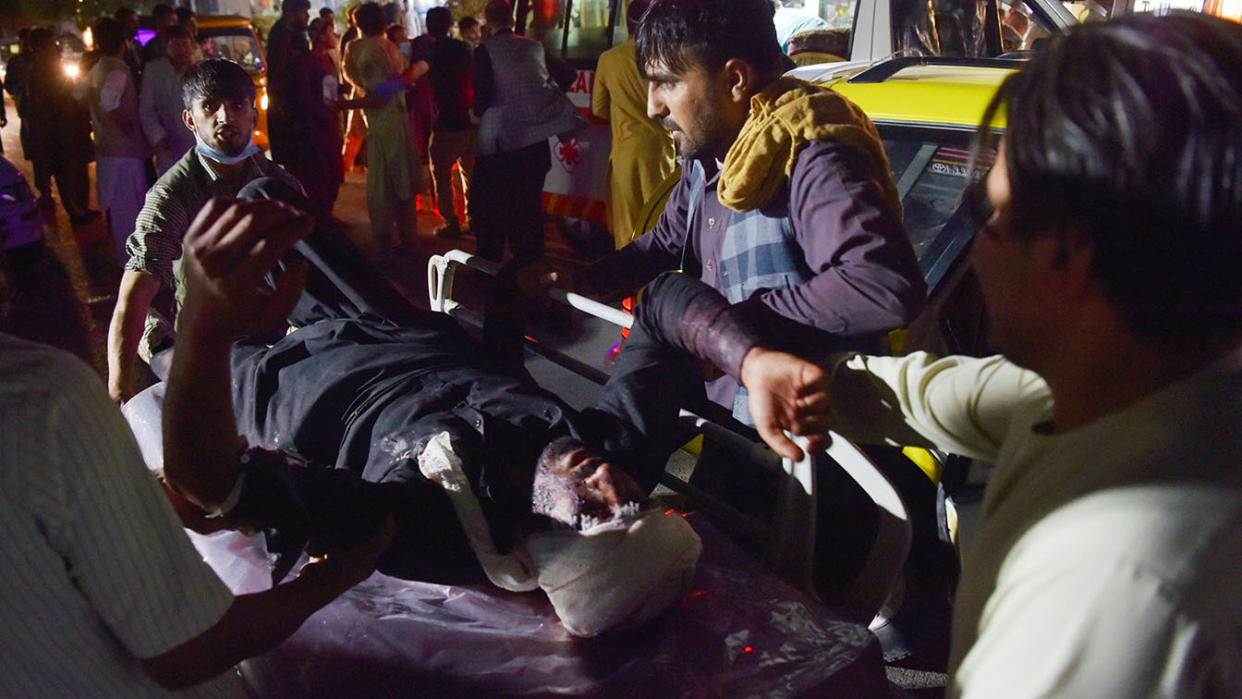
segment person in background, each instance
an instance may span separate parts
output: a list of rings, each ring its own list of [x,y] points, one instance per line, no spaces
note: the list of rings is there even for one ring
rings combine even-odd
[[[343,58],[346,78],[363,92],[370,105],[365,109],[368,125],[367,172],[367,200],[375,251],[384,256],[393,248],[393,230],[396,226],[398,248],[409,251],[416,233],[415,198],[422,189],[422,166],[406,106],[405,89],[428,70],[426,62],[409,63],[397,47],[383,36],[386,26],[383,11],[377,3],[367,2],[359,6],[355,17],[363,36],[347,45]]]
[[[436,111],[431,85],[428,77],[425,73],[406,89],[406,100],[410,115],[411,126],[421,161],[428,164],[428,146]],[[430,49],[434,39],[426,34],[410,39],[403,24],[391,24],[386,31],[387,38],[399,48],[409,62],[428,61]]]
[[[34,53],[30,42],[31,28],[22,28],[18,34],[20,50],[7,61],[5,74],[4,89],[13,99],[16,112],[20,120],[19,137],[24,157],[32,163],[34,178],[33,183],[38,194],[38,203],[40,210],[49,211],[55,206],[52,196],[51,172],[47,168],[47,159],[35,157],[38,146],[32,135],[34,125],[30,123],[25,108],[25,86],[34,64]]]
[[[137,87],[122,57],[124,52],[123,25],[112,17],[102,17],[93,27],[95,41],[101,53],[100,59],[88,74],[82,86],[85,90],[85,101],[90,110],[97,163],[96,174],[97,200],[107,217],[107,223],[119,261],[123,264],[125,260],[125,242],[131,234],[147,188],[147,182],[144,162],[151,152],[142,128]]]
[[[334,70],[339,79],[341,72],[341,51],[340,46],[342,38],[338,35],[335,47],[329,50],[328,54],[333,62]],[[319,14],[319,18],[323,19],[332,25],[334,34],[336,33],[336,19],[335,14],[332,8],[325,6],[320,9]]]
[[[460,168],[463,198],[469,207],[469,191],[474,165],[474,153],[477,129],[470,115],[473,93],[471,44],[451,37],[452,15],[446,8],[432,8],[426,14],[427,35],[433,39],[428,58],[430,66],[428,75],[434,95],[436,111],[429,151],[439,212],[445,224],[435,232],[438,237],[459,238],[463,231],[455,206],[453,169],[455,164]]]
[[[109,393],[118,404],[127,401],[136,391],[135,360],[139,355],[155,366],[157,375],[166,373],[165,351],[172,346],[176,319],[185,292],[182,277],[182,237],[201,208],[213,196],[235,196],[250,180],[265,176],[281,179],[300,192],[300,184],[282,168],[263,156],[252,140],[256,115],[254,82],[238,64],[224,59],[210,58],[189,67],[182,76],[183,122],[195,136],[196,144],[150,188],[127,246],[129,258],[118,289],[117,300],[109,328],[107,349]]]
[[[202,48],[198,40],[198,25],[196,12],[188,7],[182,6],[176,8],[177,22],[178,26],[184,28],[191,40],[192,46],[192,62],[197,62],[204,58]]]
[[[1242,143],[1236,126],[1242,107],[1242,25],[1195,12],[1133,15],[1077,26],[1051,39],[1000,87],[981,119],[975,149],[998,149],[994,166],[968,193],[976,227],[970,259],[987,307],[994,358],[837,356],[830,364],[824,402],[835,407],[831,427],[854,440],[927,445],[994,464],[954,600],[949,697],[1200,697],[1237,696],[1242,682],[1242,426]],[[995,116],[1008,114],[1004,135],[995,142]]]
[[[632,0],[626,9],[627,41],[600,54],[592,96],[592,111],[596,116],[609,122],[612,139],[608,170],[610,217],[610,224],[617,249],[623,247],[645,231],[636,230],[638,215],[659,184],[671,174],[675,167],[675,144],[659,120],[647,115],[647,85],[638,72],[635,49],[635,38],[642,15],[650,4],[645,0]]]
[[[31,152],[36,161],[35,172],[43,171],[54,177],[62,205],[73,227],[86,226],[101,215],[89,207],[90,193],[88,164],[96,157],[91,138],[91,117],[89,111],[73,96],[73,84],[64,72],[56,39],[49,29],[40,28],[31,31],[30,40],[34,61],[24,83],[25,94],[21,100],[26,113],[23,121],[29,121]]]
[[[307,92],[302,70],[309,47],[306,32],[309,21],[309,0],[282,0],[280,17],[269,32],[267,59],[269,105],[268,110],[268,127],[272,159],[300,178],[305,159],[317,157],[315,153],[308,153],[304,147],[306,135],[301,118],[312,107],[312,95]],[[313,97],[318,100],[318,92]]]
[[[311,51],[302,58],[301,72],[306,85],[302,89],[310,97],[308,107],[301,117],[305,137],[299,147],[310,156],[300,159],[302,165],[295,174],[304,186],[312,213],[339,226],[344,223],[332,215],[344,174],[342,159],[342,133],[341,128],[339,78],[330,54],[337,46],[337,37],[333,22],[320,16],[310,23],[308,33],[311,43]]]
[[[482,29],[478,20],[473,16],[468,15],[462,17],[458,22],[458,36],[471,45],[472,49],[480,44],[482,40]]]
[[[179,77],[195,62],[194,53],[197,46],[188,30],[182,25],[175,25],[165,30],[166,54],[147,65],[139,97],[139,106],[143,130],[149,143],[154,150],[157,175],[161,175],[169,169],[195,144],[194,135],[185,125],[183,118],[184,108]]]
[[[165,47],[165,30],[178,24],[178,16],[173,7],[167,4],[159,3],[152,8],[152,17],[155,36],[143,46],[142,55],[143,66],[145,70],[145,65],[164,55]]]
[[[486,22],[495,31],[475,50],[473,71],[475,94],[472,110],[481,120],[476,149],[476,165],[470,205],[471,228],[478,241],[478,255],[500,263],[504,255],[507,239],[516,263],[527,264],[543,256],[544,249],[542,193],[544,179],[551,166],[550,137],[574,132],[586,123],[549,74],[542,44],[514,33],[513,6],[506,0],[491,0],[485,8]]]
[[[361,151],[367,135],[367,125],[364,111],[360,109],[350,109],[346,115],[345,141],[343,149],[343,166],[345,174],[354,169],[357,157]],[[348,13],[349,25],[340,42],[340,53],[341,57],[339,74],[344,75],[343,57],[349,43],[361,36],[356,19],[357,11],[361,4],[352,6]],[[349,97],[356,100],[362,96],[362,89],[352,85]]]
[[[139,27],[139,19],[137,13],[130,7],[120,7],[113,14],[114,18],[122,23],[125,42],[124,60],[129,67],[136,83],[140,84],[144,64],[142,58],[143,46],[139,44],[136,37]],[[82,65],[83,73],[88,72],[92,66]]]

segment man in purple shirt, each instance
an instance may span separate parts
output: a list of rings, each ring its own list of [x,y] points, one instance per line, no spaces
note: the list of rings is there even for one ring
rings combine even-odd
[[[788,64],[778,45],[767,0],[656,0],[644,17],[636,38],[639,69],[649,82],[648,113],[671,131],[684,161],[682,176],[654,230],[586,270],[571,285],[604,298],[627,295],[662,271],[677,268],[694,275],[743,308],[782,348],[812,359],[840,349],[886,350],[886,332],[909,323],[925,299],[925,284],[902,224],[899,198],[876,129],[857,107],[831,91],[782,75]],[[749,425],[745,391],[725,376],[708,384],[708,396]]]

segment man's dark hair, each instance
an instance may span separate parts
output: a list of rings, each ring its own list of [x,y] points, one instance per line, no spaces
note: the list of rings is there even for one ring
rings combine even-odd
[[[123,24],[114,17],[104,16],[96,21],[92,28],[95,44],[104,55],[114,55],[120,52],[124,45],[125,38]]]
[[[30,50],[35,53],[49,48],[55,48],[56,44],[56,39],[54,34],[51,30],[44,27],[35,27],[30,33],[29,38]]]
[[[161,3],[154,6],[152,10],[152,17],[157,27],[161,21],[168,17],[176,14],[175,9],[170,5]]]
[[[283,0],[281,7],[282,14],[304,10],[310,11],[310,4],[309,0]]]
[[[319,17],[324,19],[335,20],[335,14],[333,9],[325,6],[320,9],[319,13]]]
[[[479,25],[479,21],[473,16],[468,15],[461,18],[458,22],[458,27],[459,33],[463,33]]]
[[[175,12],[178,18],[178,23],[183,24],[189,20],[195,18],[196,14],[191,8],[182,6],[176,8]]]
[[[785,57],[777,40],[768,0],[654,0],[641,19],[636,38],[636,51],[639,70],[645,76],[645,70],[651,63],[660,63],[675,73],[681,73],[696,65],[710,71],[719,70],[729,59],[736,58],[743,60],[762,73],[780,73],[785,65]]]
[[[183,104],[186,109],[190,109],[195,102],[209,96],[224,100],[254,102],[256,90],[250,75],[236,63],[223,58],[210,58],[191,65],[182,75],[181,80]]]
[[[1137,14],[1103,23],[1087,23],[1051,40],[1019,71],[1005,80],[985,114],[979,131],[982,138],[1001,107],[1008,114],[1004,148],[1011,194],[1010,227],[1015,235],[1081,235],[1093,248],[1093,277],[1132,333],[1165,345],[1233,340],[1242,330],[1242,116],[1242,25],[1198,13],[1177,12],[1164,16]]]
[[[626,24],[628,33],[631,38],[637,35],[639,25],[644,14],[650,5],[649,0],[632,0],[626,9]]]
[[[181,24],[177,24],[166,28],[162,31],[163,38],[166,43],[175,38],[186,38],[193,41],[193,37],[187,27]]]
[[[133,16],[137,13],[132,8],[126,7],[121,7],[114,11],[113,16],[116,20],[124,21],[129,17]]]
[[[489,0],[485,7],[484,14],[485,19],[488,25],[501,28],[514,26],[514,9],[512,4],[507,0]]]
[[[451,30],[453,25],[452,11],[445,7],[433,7],[428,10],[425,19],[425,25],[428,33],[439,36],[447,35]]]
[[[387,25],[383,12],[379,5],[374,2],[367,2],[358,6],[354,15],[354,20],[361,32],[367,36],[375,36],[384,32]]]

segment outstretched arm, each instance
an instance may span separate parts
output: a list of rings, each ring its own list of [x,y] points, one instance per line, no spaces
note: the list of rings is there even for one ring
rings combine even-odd
[[[755,322],[744,307],[731,305],[716,291],[700,281],[684,274],[667,273],[660,276],[647,287],[636,311],[637,319],[652,337],[701,359],[708,361],[743,384],[748,389],[750,411],[756,427],[764,441],[782,456],[800,460],[802,452],[783,432],[808,436],[812,449],[825,445],[831,406],[827,390],[828,378],[817,365],[790,354],[770,350],[765,345],[761,324]]]
[[[239,474],[238,455],[246,445],[238,435],[232,407],[229,358],[230,343],[245,333],[273,328],[283,324],[298,297],[305,277],[305,266],[291,265],[274,289],[265,284],[265,276],[292,245],[311,230],[312,218],[288,206],[272,201],[246,202],[216,198],[207,204],[192,223],[184,239],[187,291],[180,318],[181,329],[170,373],[164,413],[165,475],[176,489],[205,510],[217,510],[232,490]]]

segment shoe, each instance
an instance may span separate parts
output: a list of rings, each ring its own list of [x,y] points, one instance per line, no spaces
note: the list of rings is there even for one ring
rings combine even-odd
[[[435,230],[434,234],[436,237],[446,239],[459,239],[463,237],[463,232],[460,226],[455,224],[447,224]]]

